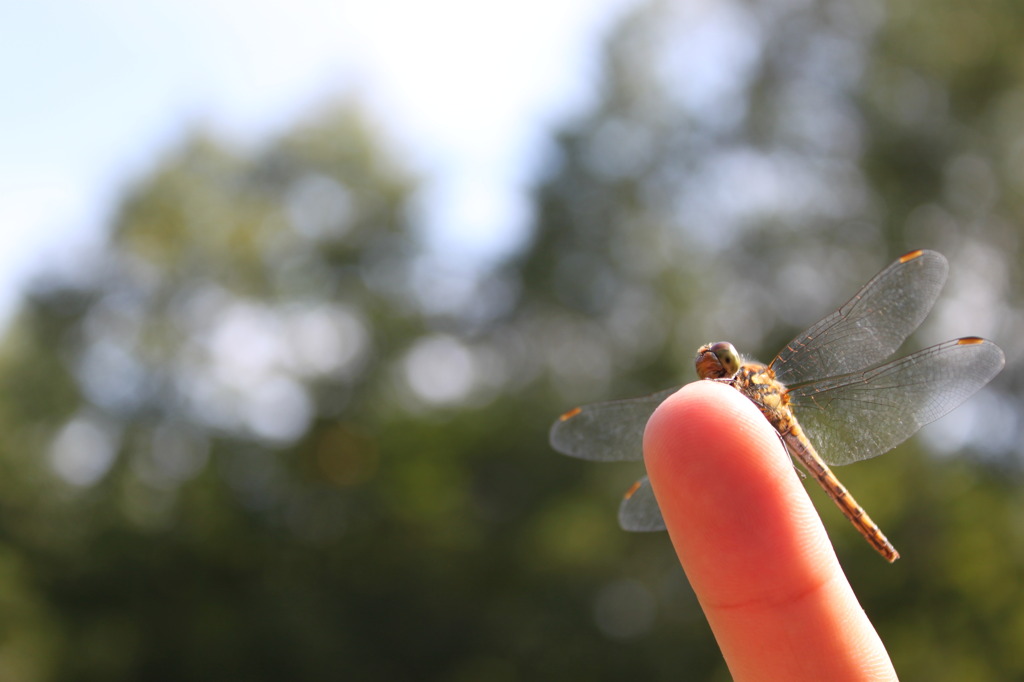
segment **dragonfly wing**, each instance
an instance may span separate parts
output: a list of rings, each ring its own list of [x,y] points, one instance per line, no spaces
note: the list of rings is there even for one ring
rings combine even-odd
[[[881,455],[907,439],[923,426],[950,412],[990,381],[1003,367],[1005,360],[1002,350],[992,342],[974,336],[944,342],[882,366],[802,385],[789,391],[790,403],[798,420],[823,459],[830,464],[843,465]]]
[[[561,416],[552,426],[549,433],[549,442],[554,449],[569,456],[598,461],[639,460],[643,459],[642,446],[643,434],[648,420],[659,404],[679,388],[675,387],[645,397],[593,404],[573,409]]]
[[[660,509],[654,496],[652,487],[647,476],[644,476],[633,485],[623,498],[619,511],[619,522],[622,529],[635,532],[661,531],[666,529]]]
[[[893,354],[920,324],[931,309],[945,281],[948,270],[947,260],[940,254],[926,249],[904,255],[873,278],[851,299],[836,311],[803,332],[786,345],[770,365],[779,381],[790,386],[823,377],[830,377],[858,371],[881,362]]]

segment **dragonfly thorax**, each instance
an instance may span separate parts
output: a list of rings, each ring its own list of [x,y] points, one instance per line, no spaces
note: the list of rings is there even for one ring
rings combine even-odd
[[[774,371],[769,367],[757,362],[744,362],[732,381],[733,386],[753,402],[760,410],[772,425],[781,430],[785,430],[787,424],[794,419],[789,407],[790,399],[786,387],[776,379]]]

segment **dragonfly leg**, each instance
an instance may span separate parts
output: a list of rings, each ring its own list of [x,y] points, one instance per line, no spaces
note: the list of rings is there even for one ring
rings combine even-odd
[[[790,456],[792,461],[791,462],[793,468],[801,480],[806,480],[807,475],[801,467],[797,465],[795,456],[786,443],[786,441],[780,433],[776,432],[776,434],[783,447]]]

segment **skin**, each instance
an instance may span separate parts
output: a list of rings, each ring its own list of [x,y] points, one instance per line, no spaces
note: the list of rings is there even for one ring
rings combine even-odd
[[[648,423],[644,438],[645,465],[676,552],[709,622],[734,680],[832,681],[897,680],[886,650],[857,600],[839,564],[821,522],[775,431],[749,400],[724,383],[700,381],[687,385],[659,406]],[[889,569],[882,561],[878,570]]]

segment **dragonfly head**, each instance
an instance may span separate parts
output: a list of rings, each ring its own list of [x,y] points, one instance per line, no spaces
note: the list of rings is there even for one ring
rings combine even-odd
[[[740,357],[733,345],[727,342],[718,342],[702,346],[698,349],[695,361],[697,373],[701,379],[713,379],[732,378],[738,371],[740,367]]]

